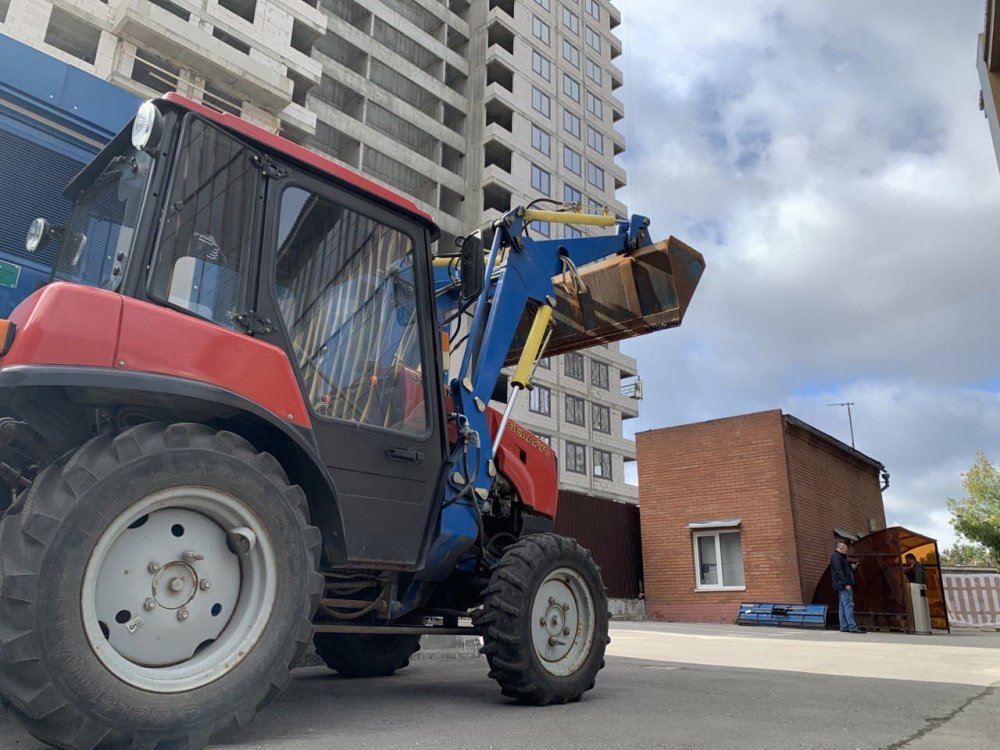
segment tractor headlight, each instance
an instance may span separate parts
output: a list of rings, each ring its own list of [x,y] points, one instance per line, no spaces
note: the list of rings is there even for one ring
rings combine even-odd
[[[25,247],[28,252],[34,253],[43,247],[51,235],[52,230],[48,222],[43,217],[39,217],[33,220],[28,230],[25,243]]]
[[[146,101],[140,106],[134,119],[131,135],[132,144],[135,149],[141,151],[149,151],[155,149],[160,139],[162,132],[162,116],[153,101]]]

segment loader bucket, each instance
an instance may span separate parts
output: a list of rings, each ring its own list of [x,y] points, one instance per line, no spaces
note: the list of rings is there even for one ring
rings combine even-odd
[[[579,285],[569,276],[558,276],[553,279],[557,299],[553,322],[553,331],[545,352],[546,356],[568,353],[603,343],[609,343],[680,325],[705,266],[704,257],[697,251],[671,235],[667,240],[579,268]],[[505,365],[516,364],[533,316],[531,311],[522,317]]]

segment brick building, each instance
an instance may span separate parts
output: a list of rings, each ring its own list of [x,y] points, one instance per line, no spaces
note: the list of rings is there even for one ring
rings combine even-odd
[[[775,410],[638,433],[637,445],[641,527],[647,614],[657,619],[715,622],[734,621],[740,601],[810,602],[817,583],[827,567],[836,536],[853,539],[886,526],[880,481],[884,468],[879,462],[780,410]]]

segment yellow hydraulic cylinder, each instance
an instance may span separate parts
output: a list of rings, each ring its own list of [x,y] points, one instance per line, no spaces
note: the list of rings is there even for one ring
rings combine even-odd
[[[614,226],[618,220],[613,215],[559,211],[549,211],[526,209],[523,215],[523,222],[544,221],[555,223],[563,223],[598,226]]]
[[[538,309],[523,347],[512,380],[512,385],[526,388],[529,383],[534,364],[540,354],[553,313],[553,308],[547,304],[543,304]]]

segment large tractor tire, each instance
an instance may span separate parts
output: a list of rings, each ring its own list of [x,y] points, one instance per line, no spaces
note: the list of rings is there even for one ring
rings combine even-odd
[[[317,633],[314,639],[316,651],[330,669],[335,670],[345,677],[360,678],[388,676],[409,665],[410,657],[420,649],[420,637],[416,635]]]
[[[324,584],[317,570],[321,534],[309,524],[306,500],[300,488],[290,485],[278,462],[234,434],[199,425],[147,423],[113,435],[102,435],[40,473],[22,503],[16,503],[0,525],[0,691],[4,705],[39,739],[64,750],[199,750],[214,737],[246,725],[257,711],[289,683],[291,668],[313,637],[311,620]]]
[[[604,665],[604,652],[609,641],[607,599],[599,570],[589,552],[573,540],[552,533],[529,535],[506,549],[493,571],[486,592],[482,611],[475,623],[483,629],[483,650],[491,669],[490,676],[500,684],[503,694],[525,704],[538,705],[576,701],[594,686],[597,673]]]

